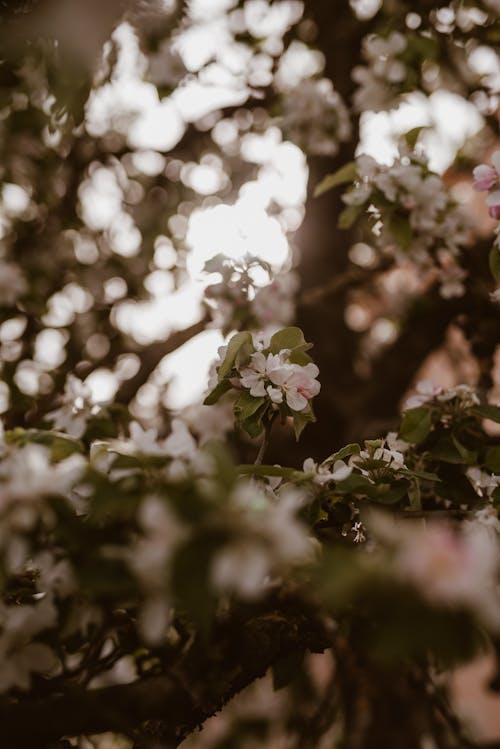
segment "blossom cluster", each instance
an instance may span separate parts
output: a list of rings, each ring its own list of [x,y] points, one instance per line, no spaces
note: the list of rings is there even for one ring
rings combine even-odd
[[[214,327],[220,328],[224,334],[234,330],[249,329],[264,329],[272,326],[276,328],[288,324],[292,321],[295,309],[294,296],[298,287],[298,280],[294,272],[283,272],[273,276],[270,266],[259,258],[247,255],[240,260],[232,259],[220,254],[206,262],[204,270],[210,273],[218,273],[222,281],[208,286],[205,291],[205,303],[210,313]],[[265,274],[270,282],[263,286],[256,285],[256,276]]]
[[[488,197],[485,199],[489,209],[489,213],[492,218],[500,221],[500,150],[493,153],[491,158],[492,166],[485,164],[478,165],[473,171],[474,183],[474,189],[481,192],[489,192]]]
[[[140,667],[126,648],[163,648],[181,616],[192,627],[241,600],[250,603],[269,593],[286,576],[312,575],[311,581],[342,578],[344,567],[350,570],[342,590],[352,592],[356,585],[370,585],[372,571],[385,586],[402,585],[418,591],[424,604],[436,612],[466,610],[496,633],[500,623],[496,574],[499,556],[497,536],[500,526],[495,507],[500,498],[499,451],[480,430],[484,416],[500,421],[500,408],[481,404],[474,390],[463,385],[447,390],[419,384],[417,401],[405,412],[399,430],[381,439],[344,447],[319,464],[309,457],[300,471],[284,466],[234,466],[221,443],[211,442],[201,448],[185,421],[174,417],[165,437],[133,421],[119,438],[95,440],[88,446],[62,431],[34,430],[6,432],[0,439],[0,570],[4,584],[0,610],[0,692],[29,689],[35,674],[60,688],[60,678],[90,678],[85,652],[90,632],[101,633],[110,644],[97,667],[109,681],[137,678]],[[311,416],[310,401],[318,391],[317,368],[304,353],[308,346],[298,328],[283,329],[267,340],[238,332],[221,353],[215,384],[239,393],[235,416],[249,430],[276,414]],[[393,522],[389,530],[367,513],[369,508],[428,511],[429,518],[442,501],[473,511],[473,522],[460,533],[432,521],[425,528]],[[344,546],[354,554],[352,565],[329,567],[329,557],[314,554],[323,527],[336,529]],[[337,602],[320,584],[317,595],[328,604]],[[60,427],[74,433],[71,418]]]
[[[341,95],[334,89],[330,80],[326,78],[303,80],[285,94],[283,100],[283,113],[279,121],[285,137],[300,147],[306,154],[322,156],[334,156],[338,151],[340,143],[347,141],[351,133],[351,123],[349,114]]]
[[[47,420],[53,424],[53,428],[64,432],[74,438],[80,438],[85,433],[90,419],[101,411],[101,406],[93,401],[91,388],[74,375],[69,374],[66,380],[64,391],[60,400],[59,407],[46,415]]]
[[[267,340],[247,332],[242,332],[232,337],[227,346],[219,348],[219,358],[213,365],[209,385],[210,392],[205,401],[209,405],[216,402],[226,392],[232,389],[241,393],[233,408],[238,422],[252,437],[258,435],[266,425],[279,414],[283,422],[289,416],[293,417],[297,436],[308,421],[314,420],[311,400],[320,392],[320,384],[316,378],[320,371],[305,352],[311,346],[305,342],[302,332],[298,328],[290,327],[277,332]]]
[[[206,596],[254,599],[263,595],[273,581],[291,566],[310,561],[313,549],[308,528],[298,517],[305,501],[305,493],[289,485],[276,492],[249,479],[222,479],[222,464],[229,460],[219,451],[200,451],[184,425],[175,420],[171,433],[164,439],[132,422],[129,438],[93,444],[87,454],[81,453],[81,443],[55,432],[7,432],[0,454],[0,569],[3,585],[0,607],[0,692],[29,689],[33,673],[58,679],[63,673],[74,679],[85,672],[85,649],[90,626],[95,633],[108,626],[110,642],[120,638],[113,624],[115,606],[120,608],[120,628],[124,627],[125,617],[141,642],[148,646],[163,643],[177,608],[185,608],[190,586],[200,586],[200,580],[186,578],[181,560],[193,557],[190,563],[203,570]],[[115,662],[108,651],[103,659],[109,669]],[[195,598],[194,617],[202,616]],[[81,654],[73,643],[82,642]]]
[[[392,574],[403,582],[414,586],[422,598],[434,606],[449,608],[463,608],[473,610],[484,623],[495,631],[500,629],[500,599],[497,579],[500,559],[500,541],[497,528],[484,519],[493,518],[498,523],[496,513],[484,513],[467,522],[460,531],[444,522],[431,522],[424,525],[405,521],[396,523],[381,515],[373,516],[368,524],[376,539],[386,547],[392,548]]]
[[[500,151],[495,151],[491,158],[492,166],[485,164],[478,165],[473,171],[474,181],[474,189],[481,192],[489,192],[485,202],[488,206],[490,216],[495,220],[500,221]],[[489,259],[491,272],[497,283],[500,283],[500,222],[496,228],[496,238]],[[500,286],[491,294],[491,300],[496,303],[500,303]]]
[[[347,206],[343,216],[353,222],[361,211],[366,210],[371,221],[374,243],[382,254],[392,256],[399,262],[411,261],[421,274],[432,272],[439,281],[441,295],[446,298],[461,296],[464,292],[464,280],[466,273],[459,263],[460,254],[468,239],[467,222],[461,209],[451,198],[441,178],[427,169],[425,159],[401,145],[400,155],[391,166],[380,165],[370,156],[364,154],[355,159],[355,184],[344,194],[343,199]]]
[[[377,112],[385,110],[396,104],[402,85],[408,77],[408,68],[401,58],[407,47],[408,42],[406,36],[396,31],[392,31],[387,38],[375,34],[365,37],[362,48],[363,56],[367,64],[354,67],[352,74],[352,78],[358,85],[353,97],[353,101],[356,111],[361,112],[368,110]]]

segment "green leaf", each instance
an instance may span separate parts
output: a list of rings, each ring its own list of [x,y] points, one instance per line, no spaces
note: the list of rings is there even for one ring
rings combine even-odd
[[[363,211],[364,205],[349,205],[343,209],[338,218],[337,224],[338,228],[345,230],[349,229],[354,223],[362,211]]]
[[[432,457],[446,463],[459,464],[463,462],[463,459],[457,448],[450,438],[448,436],[438,440],[440,441],[431,448],[430,453]]]
[[[236,417],[240,422],[245,421],[252,417],[266,401],[265,397],[255,397],[251,395],[249,391],[244,391],[240,396],[234,405],[234,412]]]
[[[477,460],[477,452],[470,450],[463,445],[453,433],[452,435],[452,440],[458,452],[462,458],[463,462],[467,465],[474,465]]]
[[[241,474],[249,474],[263,476],[270,476],[281,477],[289,480],[293,480],[303,478],[303,473],[292,468],[279,466],[246,464],[241,464],[237,466],[237,471]]]
[[[300,437],[302,432],[307,424],[315,421],[315,417],[312,410],[304,412],[293,412],[293,418],[295,435],[297,442]]]
[[[216,403],[220,398],[225,393],[231,388],[231,383],[227,380],[223,380],[209,393],[203,402],[204,405],[212,405]]]
[[[305,366],[313,361],[311,357],[306,353],[302,350],[296,349],[290,353],[289,359],[290,363],[297,364],[301,366]],[[308,346],[312,346],[309,343]]]
[[[314,197],[317,197],[337,186],[346,183],[352,182],[358,177],[356,162],[352,161],[344,165],[335,172],[324,177],[314,190]]]
[[[486,452],[485,461],[485,466],[491,471],[495,473],[500,473],[500,445],[489,448]]]
[[[395,504],[401,500],[407,493],[409,489],[409,485],[406,481],[402,480],[392,484],[384,484],[374,487],[372,491],[369,492],[369,496],[377,502],[389,505]]]
[[[423,471],[417,471],[405,469],[400,469],[397,474],[403,475],[414,478],[422,479],[424,480],[441,482],[440,478],[437,474]]]
[[[297,350],[303,352],[312,347],[312,344],[308,344],[305,340],[302,330],[297,327],[291,326],[278,331],[271,337],[270,344],[270,352],[277,355],[282,349],[288,349],[292,351]]]
[[[264,427],[263,426],[262,420],[269,407],[269,402],[264,398],[259,399],[254,399],[262,401],[257,405],[257,409],[246,418],[241,418],[236,413],[236,417],[240,426],[250,437],[254,438],[258,436],[262,433]]]
[[[498,282],[500,282],[500,247],[494,246],[491,250],[489,256],[489,264],[491,272],[494,278]]]
[[[471,409],[473,413],[483,418],[492,420],[497,423],[500,423],[500,407],[492,404],[484,404],[477,406],[475,406]]]
[[[389,229],[397,243],[398,243],[403,250],[407,250],[411,244],[413,237],[413,232],[407,217],[402,216],[395,212],[390,218],[389,223]]]
[[[251,333],[247,331],[243,331],[235,334],[229,341],[225,357],[218,370],[218,376],[219,384],[223,380],[233,367],[240,349],[246,344],[252,345],[252,338]]]
[[[419,126],[411,129],[404,134],[404,138],[409,148],[413,150],[415,146],[422,131],[430,128],[427,126]]]
[[[403,416],[399,432],[399,435],[403,440],[412,444],[418,444],[424,441],[429,434],[432,424],[432,415],[430,409],[423,407],[419,407],[407,410]]]
[[[337,482],[335,489],[335,493],[348,494],[366,494],[366,490],[373,486],[370,482],[368,478],[358,473],[352,473],[351,475],[342,481]]]
[[[83,452],[83,445],[81,441],[73,438],[65,434],[51,430],[44,430],[15,428],[17,429],[5,432],[5,440],[7,444],[15,444],[21,446],[34,443],[42,445],[50,449],[51,459],[56,462],[64,459],[77,452],[79,453]]]
[[[412,510],[417,511],[422,509],[420,485],[418,481],[413,481],[408,490],[409,505]]]
[[[345,446],[336,452],[331,455],[322,462],[325,464],[332,464],[339,460],[341,460],[354,454],[359,455],[360,451],[360,446],[356,443],[352,443]]]

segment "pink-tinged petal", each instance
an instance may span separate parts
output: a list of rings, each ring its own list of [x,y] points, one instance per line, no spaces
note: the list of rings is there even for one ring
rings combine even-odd
[[[268,374],[269,378],[273,384],[279,386],[283,386],[289,379],[291,375],[291,371],[290,366],[281,366],[271,370]]]
[[[500,205],[500,189],[497,189],[492,192],[487,196],[486,200],[486,204],[489,206],[495,206]]]
[[[500,205],[489,206],[489,213],[490,217],[496,220],[500,220]]]
[[[287,404],[292,410],[296,411],[300,411],[304,410],[308,406],[308,402],[306,398],[298,392],[294,390],[286,391],[286,400]]]
[[[278,388],[273,388],[270,384],[267,388],[267,392],[272,402],[280,405],[283,401],[283,395],[282,391]]]
[[[491,161],[498,175],[500,175],[500,150],[496,150],[493,154],[491,158]]]
[[[482,164],[473,169],[474,184],[473,186],[476,191],[487,191],[495,184],[498,176],[496,170],[486,164]]]
[[[303,367],[302,368],[302,369],[306,375],[312,379],[316,378],[318,376],[319,372],[319,368],[313,363],[309,363]]]
[[[264,374],[266,370],[266,359],[264,355],[260,352],[256,352],[251,356],[252,364],[252,368],[258,372]]]

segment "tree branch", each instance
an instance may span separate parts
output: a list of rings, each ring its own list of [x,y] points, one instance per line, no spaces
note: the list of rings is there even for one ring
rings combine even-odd
[[[215,627],[209,640],[202,638],[197,639],[184,658],[169,674],[141,679],[130,684],[90,690],[72,689],[64,694],[40,700],[25,700],[10,704],[0,704],[0,745],[14,749],[41,748],[61,738],[112,731],[132,736],[139,731],[142,723],[148,721],[148,735],[158,740],[177,743],[218,710],[232,697],[256,679],[264,675],[271,665],[298,648],[321,652],[330,644],[322,625],[314,614],[301,602],[282,596],[273,604],[269,601],[251,616],[248,610],[232,616]]]
[[[138,347],[137,353],[141,359],[141,365],[139,371],[131,378],[125,381],[118,390],[115,400],[116,403],[129,404],[142,385],[146,383],[148,379],[157,366],[164,357],[179,348],[185,343],[200,333],[204,331],[206,326],[209,321],[209,317],[204,317],[202,320],[182,330],[174,332],[167,340],[151,344],[150,346],[142,349]]]

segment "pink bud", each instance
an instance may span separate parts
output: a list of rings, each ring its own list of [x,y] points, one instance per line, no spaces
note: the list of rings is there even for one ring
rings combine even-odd
[[[500,220],[500,204],[496,205],[494,205],[489,207],[489,214],[492,218],[496,220]]]

